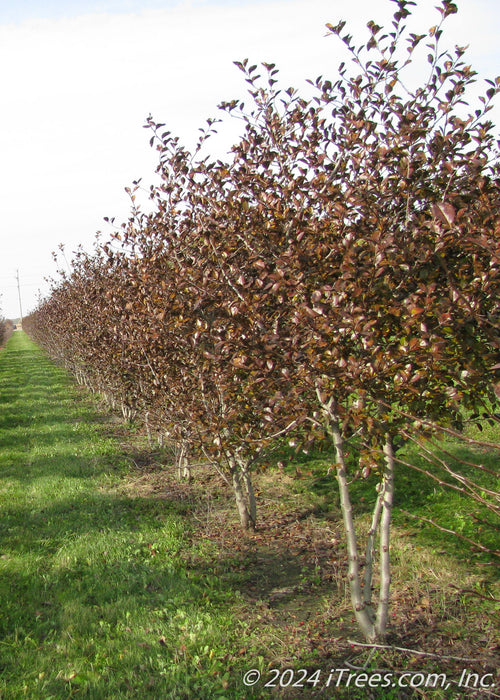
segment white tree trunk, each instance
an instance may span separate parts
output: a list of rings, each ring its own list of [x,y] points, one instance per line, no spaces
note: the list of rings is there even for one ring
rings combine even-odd
[[[185,442],[183,440],[178,446],[176,450],[176,462],[178,477],[179,482],[183,479],[191,481],[192,476],[188,458],[188,449]]]
[[[372,605],[372,591],[373,569],[375,558],[375,547],[377,532],[379,527],[383,504],[383,491],[382,484],[379,484],[380,487],[378,495],[373,511],[371,525],[367,537],[365,558],[364,585],[363,591],[365,603],[368,607]],[[372,610],[372,616],[374,614]]]
[[[228,455],[232,480],[232,484],[241,525],[243,529],[255,529],[256,521],[256,506],[255,497],[249,473],[247,469],[243,469],[234,456]]]
[[[350,498],[344,452],[344,447],[338,421],[330,414],[329,430],[333,438],[336,453],[337,463],[336,475],[339,488],[340,500],[347,545],[348,561],[348,574],[352,606],[358,623],[367,641],[372,642],[376,640],[376,633],[374,621],[371,609],[371,605],[367,605],[364,598],[361,582],[358,548]]]
[[[250,515],[254,527],[255,527],[257,515],[257,509],[255,495],[251,478],[251,473],[246,467],[243,473],[243,478],[246,492],[247,496],[248,504]]]
[[[384,469],[372,515],[371,523],[367,538],[364,577],[364,586],[361,585],[361,578],[358,546],[351,504],[343,438],[341,433],[340,422],[334,408],[334,399],[324,401],[318,389],[317,394],[326,421],[325,426],[334,443],[337,464],[336,474],[340,498],[340,503],[346,537],[348,560],[348,575],[352,606],[359,626],[367,641],[371,643],[379,639],[385,639],[388,616],[390,584],[390,532],[394,487],[394,451],[391,436],[387,435],[384,447]],[[375,546],[377,531],[380,531],[379,559],[380,577],[380,585],[377,610],[375,615],[372,599],[372,586],[375,557]]]
[[[390,587],[391,578],[390,569],[390,529],[392,514],[394,487],[394,453],[393,444],[390,436],[387,436],[386,442],[384,446],[385,466],[382,489],[383,501],[382,512],[380,526],[380,591],[376,622],[376,631],[378,639],[383,639],[386,634],[388,615]]]

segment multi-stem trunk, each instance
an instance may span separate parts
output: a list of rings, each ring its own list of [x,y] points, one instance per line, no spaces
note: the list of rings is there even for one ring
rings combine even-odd
[[[390,582],[390,531],[394,486],[394,453],[391,437],[387,436],[384,448],[384,469],[372,515],[371,524],[367,539],[364,578],[364,585],[361,584],[361,575],[358,546],[350,496],[343,438],[341,434],[339,422],[329,407],[328,416],[328,430],[334,442],[337,464],[336,475],[339,488],[340,502],[347,543],[349,584],[352,604],[358,624],[368,642],[385,639],[388,617]],[[379,566],[380,578],[378,603],[376,614],[372,601],[372,588],[375,557],[375,547],[377,532],[379,532]]]
[[[232,485],[241,525],[243,529],[255,529],[256,523],[256,502],[250,474],[247,468],[231,455],[228,459],[230,467],[230,472],[232,480]]]
[[[187,443],[182,439],[177,446],[176,449],[175,459],[177,468],[178,480],[180,481],[184,479],[191,482],[191,470],[189,465],[188,454],[188,450]]]

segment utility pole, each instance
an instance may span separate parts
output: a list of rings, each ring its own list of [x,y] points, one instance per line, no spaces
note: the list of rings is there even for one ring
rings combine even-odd
[[[20,323],[22,329],[23,319],[22,305],[21,298],[20,284],[19,275],[19,271],[17,268],[16,272],[16,276],[18,292],[19,303],[20,315]]]

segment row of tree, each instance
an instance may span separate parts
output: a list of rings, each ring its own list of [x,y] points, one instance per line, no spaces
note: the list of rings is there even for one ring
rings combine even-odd
[[[13,330],[13,322],[4,318],[0,310],[0,348],[4,346],[11,334]]]
[[[389,539],[396,451],[408,426],[421,433],[442,422],[460,428],[465,410],[490,409],[496,402],[494,387],[498,372],[498,300],[500,288],[499,160],[492,124],[485,118],[500,82],[491,80],[478,108],[469,114],[465,97],[477,74],[463,61],[464,49],[441,51],[442,22],[457,9],[449,0],[441,2],[439,23],[423,36],[405,28],[414,2],[398,0],[392,26],[387,31],[370,21],[368,42],[358,49],[342,23],[327,28],[344,42],[352,67],[341,64],[335,83],[321,77],[312,83],[314,96],[304,100],[295,89],[279,90],[275,66],[238,63],[249,86],[250,108],[237,101],[221,103],[222,110],[243,120],[244,132],[226,160],[204,157],[215,122],[210,120],[194,152],[189,152],[163,125],[147,119],[159,156],[160,185],[150,187],[150,213],[143,213],[136,203],[140,182],[131,191],[133,214],[108,243],[97,242],[93,252],[78,251],[69,273],[61,273],[50,294],[25,321],[24,328],[82,382],[108,397],[128,417],[141,416],[149,431],[171,441],[181,470],[202,456],[232,484],[243,528],[256,526],[256,506],[251,477],[253,465],[279,437],[301,442],[326,436],[332,441],[349,557],[349,578],[354,611],[367,640],[385,636],[389,593]],[[373,518],[365,554],[366,573],[363,584],[360,553],[351,508],[346,444],[354,442],[358,471],[378,475]],[[428,73],[423,85],[407,85],[404,73],[419,55],[424,41]],[[380,531],[380,595],[377,607],[371,599],[376,532]]]

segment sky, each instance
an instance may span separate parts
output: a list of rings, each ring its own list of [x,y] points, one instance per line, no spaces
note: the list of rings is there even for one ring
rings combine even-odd
[[[389,23],[396,7],[388,0],[72,0],[0,0],[0,308],[6,318],[17,318],[20,313],[17,278],[24,315],[35,308],[39,297],[48,294],[48,279],[58,275],[53,255],[63,245],[66,257],[59,255],[59,266],[65,267],[79,245],[90,251],[98,230],[106,240],[114,229],[103,218],[114,217],[117,224],[127,220],[131,205],[125,189],[140,178],[146,190],[156,181],[157,154],[149,145],[150,132],[143,128],[148,115],[161,122],[187,146],[192,148],[208,118],[222,116],[216,107],[221,101],[245,98],[247,85],[233,61],[247,58],[253,63],[274,62],[280,70],[280,84],[310,95],[306,80],[320,75],[335,80],[339,63],[346,58],[342,43],[327,34],[324,24],[345,19],[358,44],[368,38],[366,22]],[[482,79],[500,75],[500,3],[496,0],[458,0],[459,13],[446,21],[443,48],[469,44],[466,58]],[[422,32],[437,23],[436,0],[419,0],[411,31]],[[224,155],[238,135],[238,122],[227,122],[211,146],[214,156]],[[489,116],[499,125],[499,106]]]

